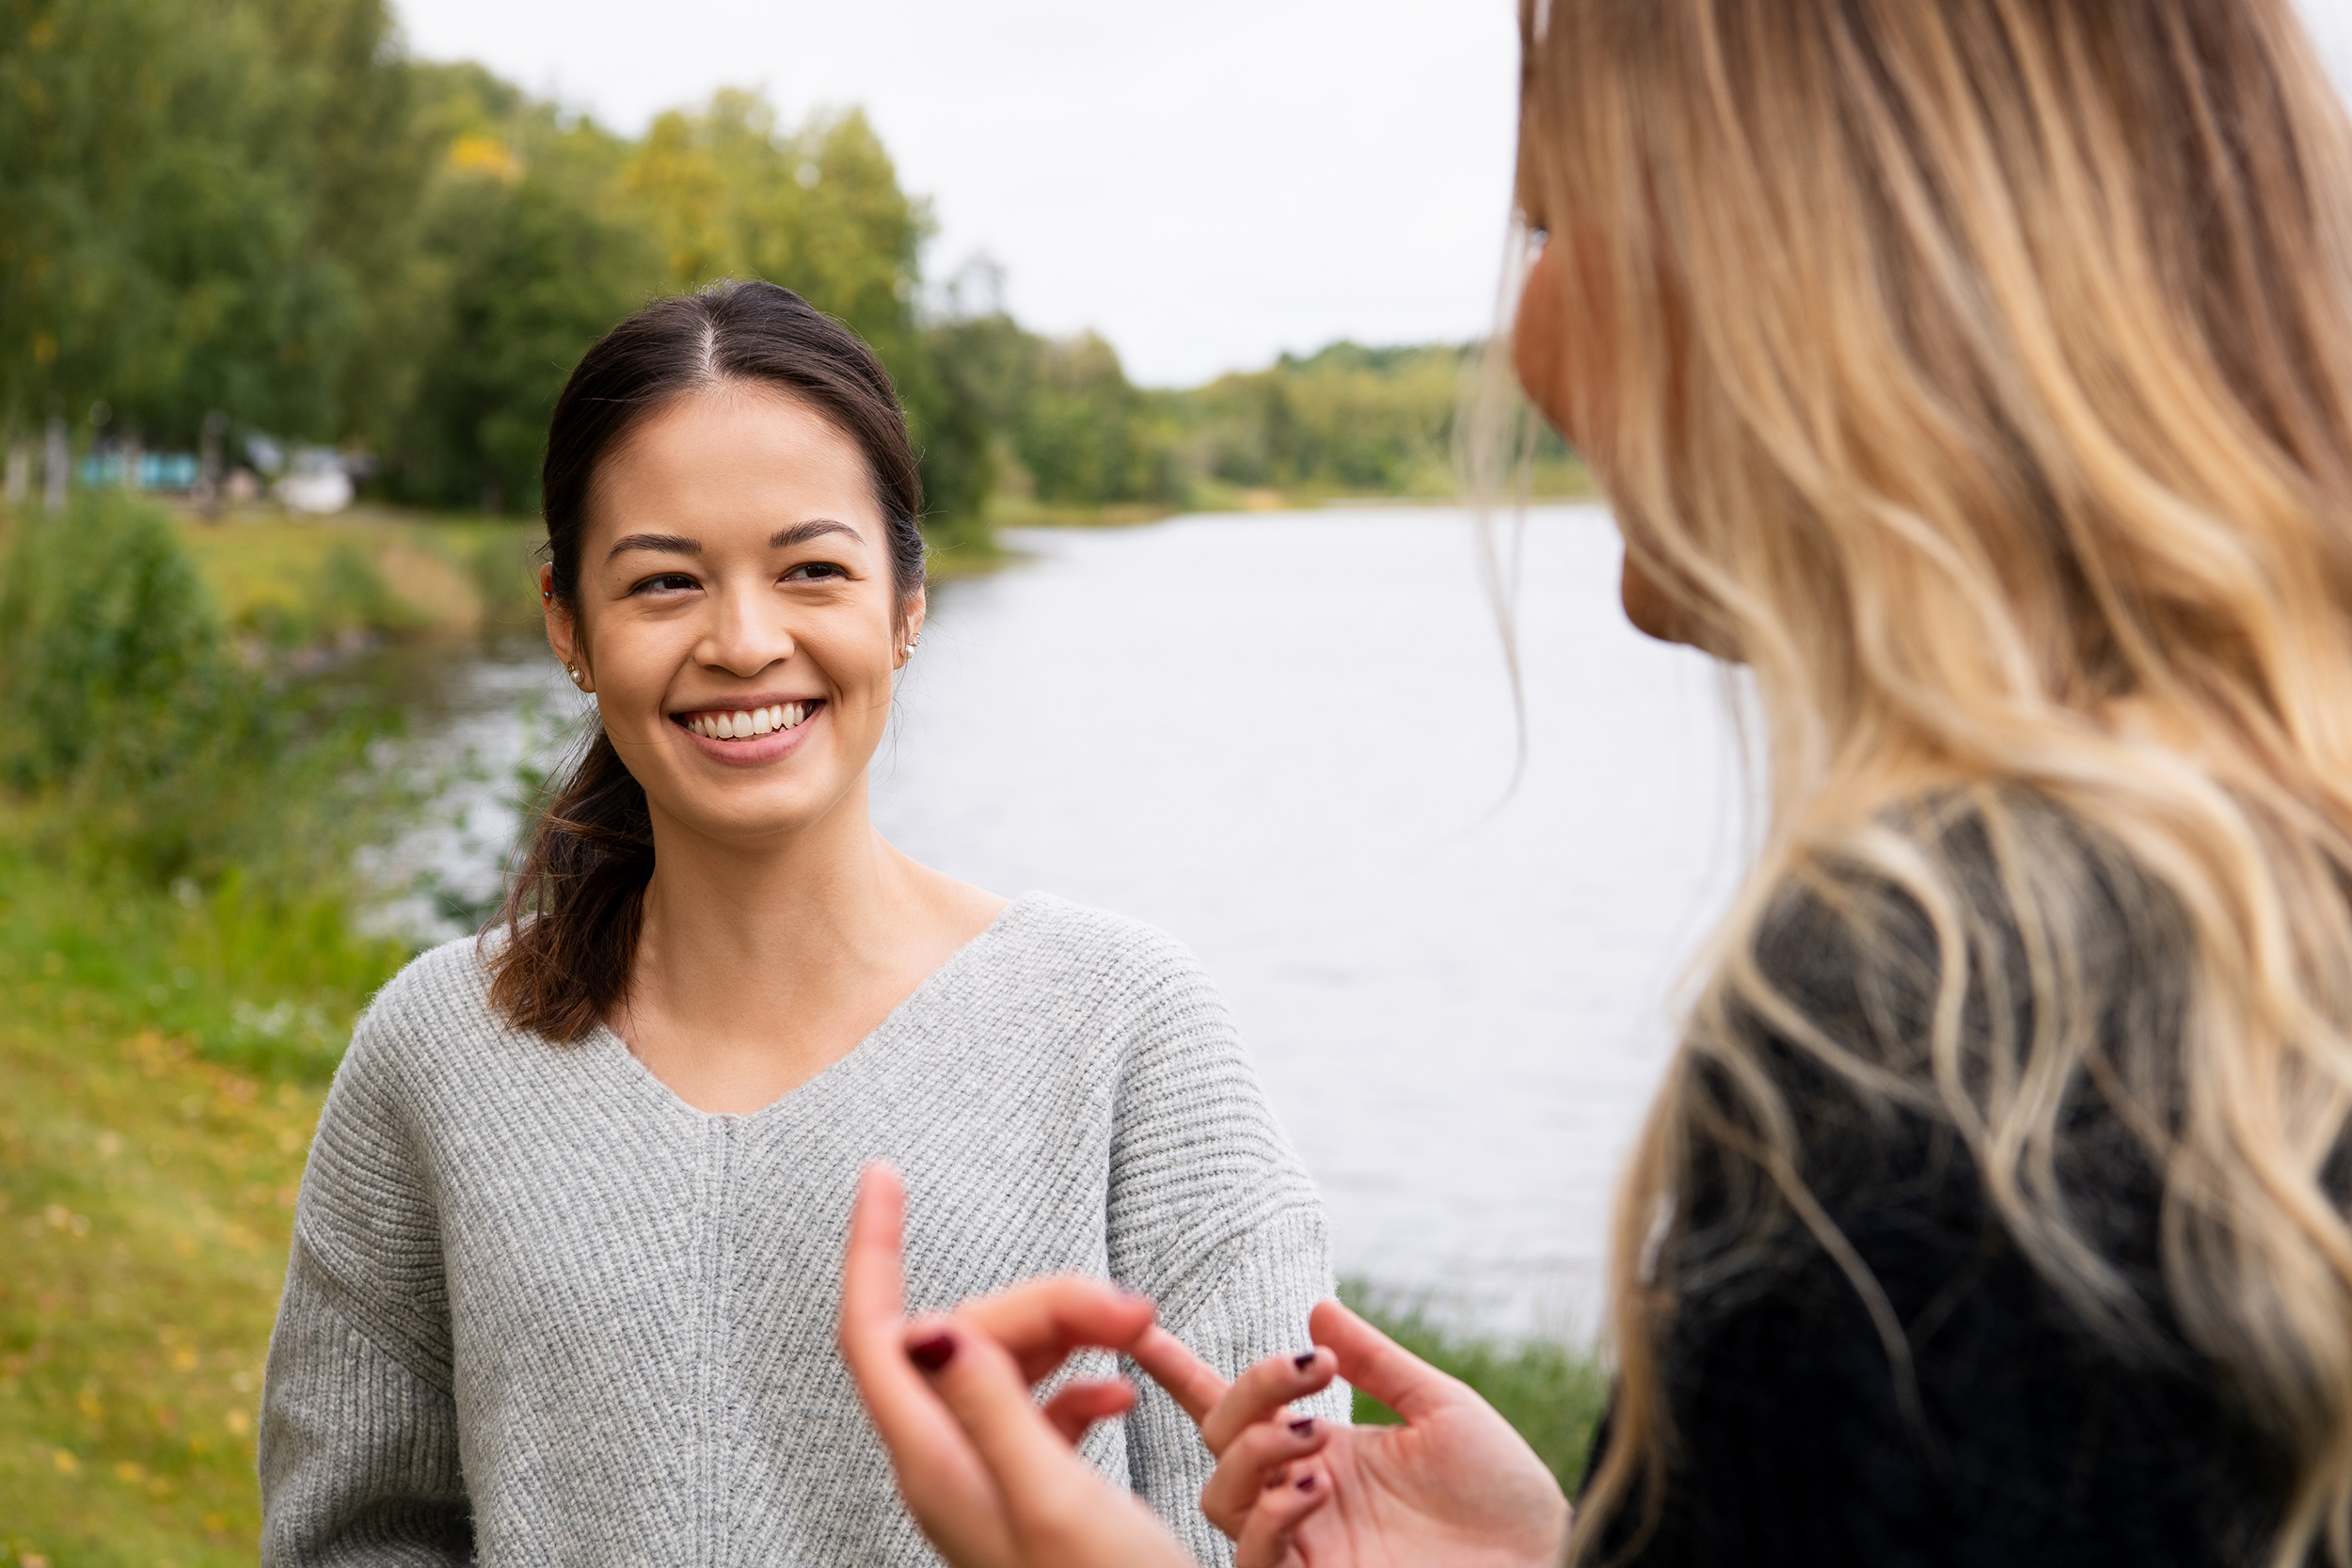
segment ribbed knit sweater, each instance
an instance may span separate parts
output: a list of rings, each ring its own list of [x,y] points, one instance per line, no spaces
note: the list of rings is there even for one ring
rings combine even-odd
[[[464,941],[424,954],[385,989],[362,1019],[326,1101],[300,1194],[288,1281],[269,1354],[260,1446],[265,1564],[399,1562],[913,1565],[937,1561],[906,1513],[834,1342],[847,1215],[863,1165],[886,1157],[908,1181],[907,1282],[911,1308],[941,1307],[1039,1274],[1104,1275],[1157,1300],[1164,1323],[1229,1375],[1260,1356],[1306,1345],[1308,1308],[1330,1290],[1326,1224],[1316,1193],[1272,1116],[1227,1010],[1186,951],[1151,928],[1038,895],[1015,901],[844,1059],[755,1115],[713,1116],[686,1106],[605,1029],[570,1047],[516,1029],[489,1007],[481,951]],[[1205,1563],[1230,1558],[1197,1505],[1212,1462],[1187,1418],[1145,1379],[1139,1409],[1089,1433],[1083,1451],[1153,1506]],[[1343,1390],[1315,1413],[1344,1419]]]

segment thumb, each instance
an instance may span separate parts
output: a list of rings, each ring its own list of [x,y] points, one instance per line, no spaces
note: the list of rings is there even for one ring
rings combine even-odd
[[[1341,1374],[1349,1384],[1386,1404],[1408,1424],[1426,1418],[1456,1396],[1464,1386],[1408,1352],[1337,1300],[1325,1300],[1313,1308],[1309,1321],[1311,1340],[1333,1351]]]

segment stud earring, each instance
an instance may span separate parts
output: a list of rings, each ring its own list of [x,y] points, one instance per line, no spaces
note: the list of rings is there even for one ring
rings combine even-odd
[[[567,666],[567,673],[576,684],[580,684],[582,680],[580,673],[577,667]]]

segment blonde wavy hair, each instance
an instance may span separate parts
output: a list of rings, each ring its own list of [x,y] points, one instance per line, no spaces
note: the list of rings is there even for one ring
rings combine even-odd
[[[2104,1095],[2162,1182],[2161,1263],[2169,1316],[2296,1465],[2270,1560],[2352,1563],[2352,1231],[2339,1190],[2352,1110],[2352,129],[2285,0],[1524,0],[1519,206],[1574,261],[1551,268],[1570,352],[1596,349],[1567,421],[1614,509],[1630,558],[1695,641],[1747,663],[1763,721],[1770,802],[1757,862],[1709,953],[1683,1046],[1622,1183],[1609,1270],[1620,1388],[1613,1439],[1577,1528],[1581,1555],[1672,1454],[1657,1351],[1677,1303],[1644,1256],[1729,1093],[1777,1215],[1809,1231],[1849,1273],[1904,1373],[1901,1325],[1802,1180],[1791,1113],[1756,1040],[1757,1022],[1867,1100],[1931,1117],[1966,1140],[1991,1204],[2033,1268],[2119,1344],[2148,1319],[2059,1182],[2069,1095]],[[1769,980],[1756,952],[1766,915],[1791,886],[1851,885],[1855,873],[1916,903],[1935,943],[1928,1037],[1908,1069],[1835,1040]],[[2074,824],[2084,825],[2165,904],[2178,939],[2178,1039],[2102,1037],[2097,898]],[[1915,808],[1960,800],[1991,847],[1996,912]],[[2017,1029],[1970,1017],[1970,985],[2029,989]],[[2022,954],[2024,976],[1985,973],[1999,953]],[[1864,956],[1892,939],[1860,919]]]

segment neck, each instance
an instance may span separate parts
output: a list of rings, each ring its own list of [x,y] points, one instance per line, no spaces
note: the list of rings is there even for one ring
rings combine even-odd
[[[1005,901],[918,865],[883,841],[869,821],[863,780],[823,818],[791,833],[747,843],[715,838],[653,808],[655,863],[625,1003],[612,1022],[634,1054],[687,1102],[710,1112],[748,1112],[771,1103],[852,1050],[935,970],[987,927]]]
[[[862,783],[821,818],[793,832],[750,843],[717,839],[654,810],[655,870],[646,891],[644,925],[630,989],[734,998],[739,1006],[760,994],[783,1003],[789,993],[859,969],[862,958],[887,946],[886,935],[904,920],[918,870],[873,830]]]

